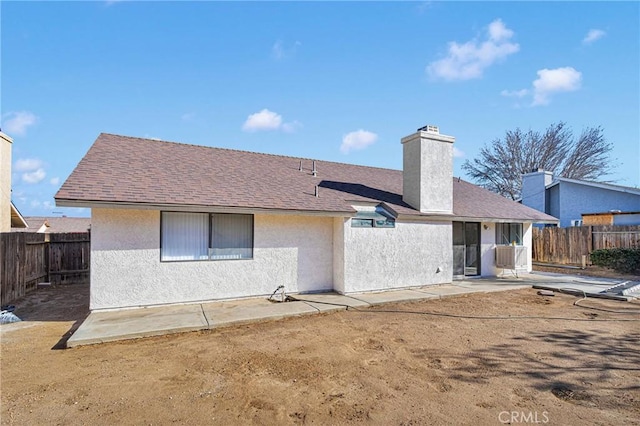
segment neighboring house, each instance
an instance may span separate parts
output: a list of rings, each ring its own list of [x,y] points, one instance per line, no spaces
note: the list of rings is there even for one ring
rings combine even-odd
[[[27,225],[22,216],[11,200],[11,188],[12,156],[12,146],[13,142],[12,138],[0,131],[0,232],[10,232],[12,227],[21,228],[26,228]]]
[[[613,225],[640,225],[640,211],[630,212],[615,211],[611,211],[598,213],[590,213],[582,214],[582,226]]]
[[[60,217],[23,217],[29,227],[25,228],[12,228],[13,232],[50,233],[82,233],[90,231],[91,223],[91,219],[84,217],[69,217],[64,216]]]
[[[281,284],[288,293],[334,291],[345,294],[447,283],[456,277],[498,275],[501,271],[496,264],[496,246],[508,249],[513,242],[520,254],[518,269],[531,270],[531,230],[533,222],[556,223],[556,219],[452,176],[453,137],[442,135],[431,126],[402,139],[404,158],[402,171],[119,136],[102,133],[55,196],[58,206],[92,208],[92,237],[90,309],[95,310],[269,295]]]
[[[525,205],[560,219],[560,227],[576,226],[581,224],[583,214],[617,211],[624,212],[640,212],[640,188],[635,188],[603,183],[584,181],[553,176],[551,172],[539,170],[523,175],[521,203]]]

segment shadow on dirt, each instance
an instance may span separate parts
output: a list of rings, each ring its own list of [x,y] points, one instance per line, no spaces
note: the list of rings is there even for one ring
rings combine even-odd
[[[592,331],[583,331],[568,329],[562,332],[536,333],[521,337],[513,337],[510,342],[489,347],[469,353],[466,362],[454,373],[453,378],[467,382],[481,382],[489,378],[515,376],[526,377],[533,388],[542,391],[551,391],[563,395],[580,395],[592,385],[615,382],[616,371],[640,371],[640,333],[632,333],[622,336],[613,336]],[[640,384],[623,388],[615,388],[616,391],[640,391]],[[578,372],[581,377],[580,383],[571,382],[567,377]]]
[[[72,284],[38,289],[28,294],[14,303],[15,307],[14,313],[24,322],[60,322],[75,321],[72,326],[51,349],[64,349],[68,339],[89,315],[89,284]]]

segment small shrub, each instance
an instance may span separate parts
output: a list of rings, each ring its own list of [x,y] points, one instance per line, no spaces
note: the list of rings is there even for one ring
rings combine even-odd
[[[614,248],[612,249],[603,249],[597,250],[591,253],[591,262],[595,265],[613,269],[619,272],[626,273],[640,272],[640,248]]]

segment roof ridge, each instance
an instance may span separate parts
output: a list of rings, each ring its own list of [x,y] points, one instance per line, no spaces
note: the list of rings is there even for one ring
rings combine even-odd
[[[122,135],[105,132],[101,132],[98,138],[103,135],[110,136],[114,136],[120,138],[133,139],[156,143],[160,143],[182,145],[190,146],[200,148],[235,152],[247,154],[251,154],[289,159],[315,161],[332,164],[352,166],[366,168],[401,172],[401,170],[389,168],[372,166],[361,165],[349,163],[333,161],[316,158],[298,157],[286,155],[260,152],[237,149],[195,144],[191,143],[176,141],[169,141],[165,140]]]
[[[549,186],[561,180],[567,181],[575,183],[580,183],[590,185],[594,184],[597,185],[601,185],[605,186],[612,187],[611,189],[623,189],[635,191],[640,191],[640,187],[636,187],[621,185],[614,183],[606,181],[597,181],[581,179],[569,178],[561,176],[558,176]]]

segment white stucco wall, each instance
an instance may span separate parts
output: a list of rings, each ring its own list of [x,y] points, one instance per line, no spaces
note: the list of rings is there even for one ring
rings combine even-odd
[[[0,217],[0,232],[11,232],[11,174],[12,166],[11,162],[12,144],[12,139],[8,136],[1,132],[0,133]]]
[[[395,228],[352,228],[349,219],[342,223],[344,238],[344,285],[336,290],[345,293],[382,290],[395,288],[414,287],[432,284],[448,283],[452,281],[452,227],[450,222],[396,222]],[[336,226],[340,226],[340,222],[335,221]]]
[[[338,217],[334,218],[333,239],[333,269],[334,267],[333,276],[334,291],[341,293],[345,293],[345,255],[344,236],[345,224],[351,219]]]
[[[520,272],[532,272],[532,247],[533,223],[523,223],[523,245],[527,247],[527,256],[528,262],[526,271],[517,271]]]
[[[481,244],[481,251],[480,255],[481,259],[481,276],[496,276],[503,271],[495,267],[496,228],[495,223],[481,223],[481,234],[480,238]]]
[[[91,310],[201,301],[271,294],[278,285],[283,285],[288,293],[329,290],[333,288],[333,219],[287,215],[254,215],[254,258],[245,260],[178,262],[160,262],[160,212],[153,210],[105,209],[93,208],[92,213],[92,242],[90,306]]]
[[[497,276],[503,274],[503,269],[495,267],[496,227],[496,223],[482,223],[481,228],[481,277]],[[532,232],[533,227],[531,223],[523,223],[523,246],[527,247],[527,268],[517,269],[517,273],[532,272]],[[487,229],[484,229],[486,225]]]

